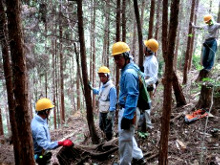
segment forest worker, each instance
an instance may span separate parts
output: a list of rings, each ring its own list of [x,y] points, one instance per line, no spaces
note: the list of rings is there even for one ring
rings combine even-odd
[[[203,67],[206,71],[210,71],[212,68],[214,64],[215,56],[215,54],[217,50],[217,32],[220,27],[220,23],[216,23],[213,18],[212,15],[209,14],[204,16],[204,22],[207,24],[203,26],[195,26],[192,22],[191,24],[193,28],[197,29],[204,30],[206,34],[205,35],[205,40],[203,44],[203,49],[201,59],[201,63]]]
[[[159,47],[158,41],[152,38],[153,39],[145,40],[144,43],[144,47],[143,49],[145,57],[143,65],[144,67],[145,82],[146,82],[148,92],[149,92],[152,101],[153,96],[153,93],[156,87],[156,84],[158,80],[158,62],[156,57],[155,54]],[[150,116],[151,109],[147,109],[149,110],[145,110],[146,126],[151,129],[153,128],[151,121]]]
[[[90,83],[89,84],[90,89],[94,91],[92,92],[97,95],[98,95],[99,105],[99,126],[101,130],[105,133],[107,141],[111,140],[113,136],[113,130],[114,116],[116,108],[117,98],[116,90],[115,86],[111,80],[110,74],[110,70],[105,66],[101,66],[98,71],[99,79],[100,77],[101,86],[97,89],[92,87]]]
[[[47,150],[49,150],[57,148],[58,146],[62,146],[69,147],[73,146],[73,144],[71,140],[67,139],[63,141],[54,141],[52,142],[50,138],[50,133],[48,128],[48,124],[47,124],[50,111],[54,106],[50,100],[51,99],[45,98],[40,98],[36,103],[36,114],[32,120],[31,125],[32,134],[34,146],[35,159],[38,164],[40,164],[40,165],[49,163],[52,155],[53,154]]]
[[[136,112],[139,94],[139,84],[138,71],[140,70],[138,66],[129,60],[131,56],[129,46],[124,42],[115,42],[112,47],[112,55],[117,66],[121,71],[120,85],[119,102],[120,108],[118,116],[119,136],[119,149],[120,161],[120,165],[130,165],[132,162],[132,165],[138,164],[139,165],[146,164],[145,160],[144,160],[142,151],[137,145],[137,143],[134,137],[135,127]]]

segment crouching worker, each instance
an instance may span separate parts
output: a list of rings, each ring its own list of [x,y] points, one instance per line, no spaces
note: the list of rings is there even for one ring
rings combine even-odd
[[[50,110],[55,106],[51,103],[50,99],[44,98],[42,98],[38,100],[36,104],[36,114],[34,118],[32,119],[31,126],[33,140],[34,146],[34,151],[35,155],[34,157],[36,162],[40,165],[45,165],[49,163],[52,155],[52,153],[48,151],[56,148],[60,146],[64,146],[69,147],[73,146],[73,142],[71,140],[67,139],[63,141],[51,141],[50,137],[50,133],[48,128],[48,124],[47,123],[50,112]]]
[[[101,85],[99,89],[96,89],[91,86],[91,84],[89,84],[90,89],[94,91],[92,92],[97,95],[98,95],[99,103],[99,126],[101,130],[105,133],[107,141],[111,140],[113,135],[113,130],[114,116],[116,108],[117,98],[115,85],[112,82],[110,78],[110,70],[105,66],[103,66],[99,68],[98,73],[101,83]]]

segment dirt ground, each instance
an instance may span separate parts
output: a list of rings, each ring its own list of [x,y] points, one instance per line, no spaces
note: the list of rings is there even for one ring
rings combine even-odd
[[[203,118],[196,121],[190,124],[185,123],[184,118],[185,115],[193,112],[193,108],[198,101],[199,97],[199,91],[198,87],[192,84],[183,87],[186,99],[188,104],[180,108],[175,108],[175,97],[173,100],[173,106],[170,125],[170,132],[168,146],[169,147],[168,156],[169,165],[202,165],[200,164],[209,165],[220,165],[220,108],[210,110],[213,117]],[[152,118],[152,122],[154,126],[153,130],[148,130],[147,134],[140,133],[139,131],[136,131],[136,138],[138,143],[144,154],[147,164],[154,165],[158,164],[159,141],[160,137],[160,121],[162,113],[163,85],[159,84],[153,101]],[[84,114],[76,111],[75,115],[70,117],[67,121],[66,127],[51,131],[51,136],[53,140],[59,140],[68,137],[77,145],[92,146],[86,119]],[[0,164],[14,164],[13,147],[7,143],[0,145]],[[83,164],[88,165],[110,165],[119,160],[117,150],[113,154],[109,155],[108,159],[102,160],[89,159]],[[59,164],[56,155],[59,152],[60,148],[52,151],[53,153],[51,164]],[[115,138],[117,138],[117,127],[115,124]],[[94,123],[98,126],[97,116]],[[102,132],[98,131],[100,136],[102,136]]]

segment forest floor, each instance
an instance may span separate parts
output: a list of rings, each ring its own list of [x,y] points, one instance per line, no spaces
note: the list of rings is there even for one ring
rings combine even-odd
[[[173,107],[171,115],[170,130],[168,146],[168,165],[198,165],[202,164],[207,165],[220,165],[220,108],[211,110],[212,117],[204,118],[198,120],[190,124],[185,123],[184,118],[185,115],[193,112],[193,109],[198,101],[200,93],[200,88],[193,83],[196,77],[190,75],[196,75],[196,72],[191,72],[189,76],[191,84],[182,87],[188,104],[180,108],[175,108],[175,98],[173,98]],[[152,117],[152,121],[154,128],[145,134],[137,131],[135,135],[137,141],[144,154],[147,164],[154,165],[158,164],[160,132],[161,127],[161,123],[163,96],[163,87],[160,82],[153,101]],[[73,116],[69,117],[64,128],[50,131],[52,140],[59,140],[68,137],[77,145],[82,146],[92,146],[85,115],[80,112],[76,112]],[[7,143],[0,145],[0,164],[14,164],[13,147]],[[118,151],[114,151],[106,160],[101,160],[88,158],[84,165],[111,165],[115,162],[118,162],[119,158]],[[59,147],[55,150],[53,150],[52,164],[59,164],[56,156],[60,149]],[[95,116],[95,125],[98,127],[98,119]],[[115,137],[117,134],[117,127],[115,124]],[[182,77],[181,72],[177,76]],[[103,135],[99,130],[99,136]],[[97,111],[94,116],[98,115]],[[220,77],[218,74],[217,77]]]

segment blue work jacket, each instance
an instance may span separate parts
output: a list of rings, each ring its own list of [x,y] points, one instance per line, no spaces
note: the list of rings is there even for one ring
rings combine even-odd
[[[31,126],[32,134],[34,146],[34,150],[35,154],[41,154],[43,150],[49,150],[54,149],[59,146],[57,141],[51,142],[50,135],[47,122],[47,119],[44,119],[37,115],[34,115],[36,116],[32,119]]]
[[[137,70],[138,71],[140,70],[138,66],[136,64],[132,63],[128,63],[121,71],[120,85],[119,100],[119,104],[126,109],[124,111],[123,117],[129,119],[133,119],[134,115],[134,113],[136,110],[137,105],[138,101],[139,93],[139,82]]]

